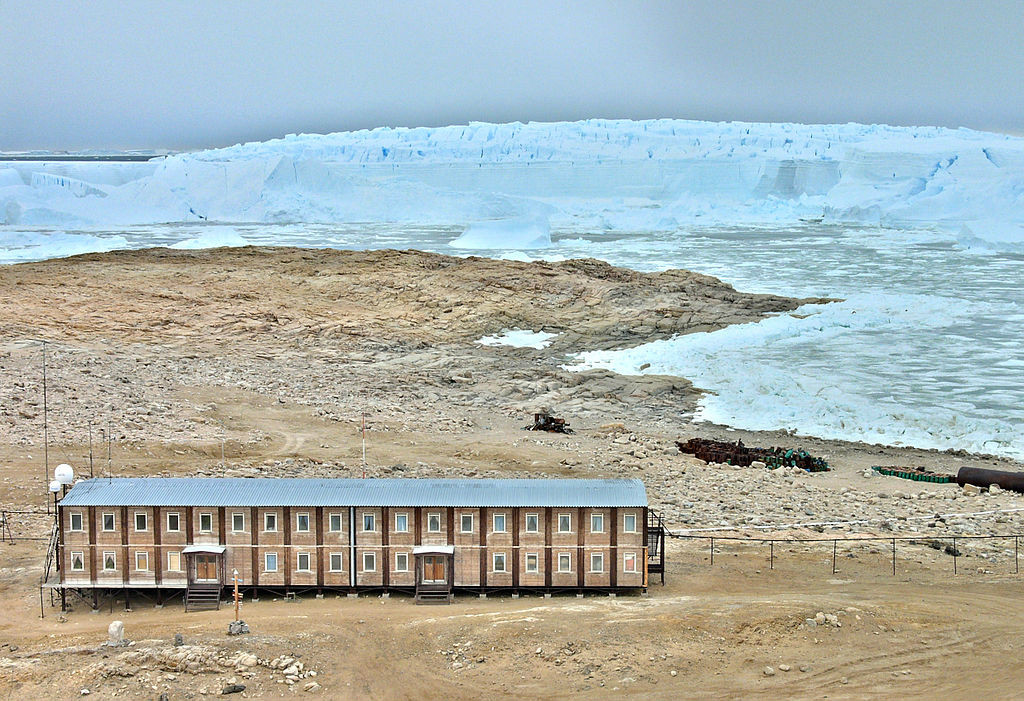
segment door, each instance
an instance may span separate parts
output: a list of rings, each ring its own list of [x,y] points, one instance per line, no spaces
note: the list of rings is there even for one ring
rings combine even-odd
[[[423,564],[422,583],[445,583],[447,580],[445,569],[445,565],[446,557],[441,555],[425,555],[423,558]]]
[[[195,554],[196,572],[196,581],[203,582],[215,582],[219,580],[218,575],[217,556],[212,554]]]

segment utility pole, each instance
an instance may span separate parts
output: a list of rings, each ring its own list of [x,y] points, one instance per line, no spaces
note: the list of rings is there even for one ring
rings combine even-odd
[[[46,354],[46,348],[48,341],[41,340],[42,348],[42,369],[43,391],[44,417],[44,485],[49,483],[48,450],[48,414],[47,391],[47,377]],[[47,511],[49,515],[49,499],[47,499]]]
[[[93,425],[90,419],[89,426],[89,455],[90,475],[90,479],[94,477],[93,458],[93,454],[92,431]]]
[[[366,415],[364,411],[362,414],[362,478],[366,478]]]

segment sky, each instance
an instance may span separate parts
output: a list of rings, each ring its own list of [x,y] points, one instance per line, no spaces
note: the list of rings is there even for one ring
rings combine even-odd
[[[3,0],[0,4],[0,150],[46,149],[205,148],[305,132],[317,133],[387,126],[434,126],[480,121],[553,121],[591,118],[655,118],[822,123],[851,122],[950,126],[1024,133],[1024,15],[1020,2],[930,0],[918,2],[859,0],[732,2],[689,0],[628,2],[535,0],[454,2],[343,2],[91,0],[87,3],[46,0]]]

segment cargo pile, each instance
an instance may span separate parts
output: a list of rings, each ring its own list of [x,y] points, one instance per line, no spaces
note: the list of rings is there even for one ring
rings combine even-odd
[[[753,448],[743,445],[742,441],[731,443],[698,438],[694,438],[684,442],[680,440],[676,442],[680,452],[692,455],[708,463],[717,463],[738,466],[750,466],[755,462],[760,462],[770,469],[785,467],[795,467],[810,472],[820,472],[829,470],[828,464],[824,459],[815,457],[803,450],[776,447],[766,448]]]

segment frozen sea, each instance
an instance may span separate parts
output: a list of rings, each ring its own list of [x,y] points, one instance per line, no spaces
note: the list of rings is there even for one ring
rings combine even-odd
[[[801,297],[831,297],[844,301],[826,305],[812,305],[759,322],[610,352],[581,352],[564,360],[570,367],[606,367],[622,373],[645,372],[685,376],[707,392],[697,418],[745,429],[787,429],[803,435],[940,449],[957,448],[1024,459],[1024,441],[1019,430],[1024,422],[1024,254],[966,247],[953,236],[929,229],[896,229],[840,224],[681,227],[671,231],[619,230],[612,233],[552,228],[551,245],[540,249],[453,248],[450,244],[464,232],[462,227],[403,224],[257,224],[237,225],[154,225],[88,231],[0,226],[0,262],[11,263],[93,251],[169,245],[185,248],[248,244],[329,247],[344,249],[412,248],[458,255],[483,255],[520,260],[591,257],[643,271],[683,268],[717,276],[741,290]]]

